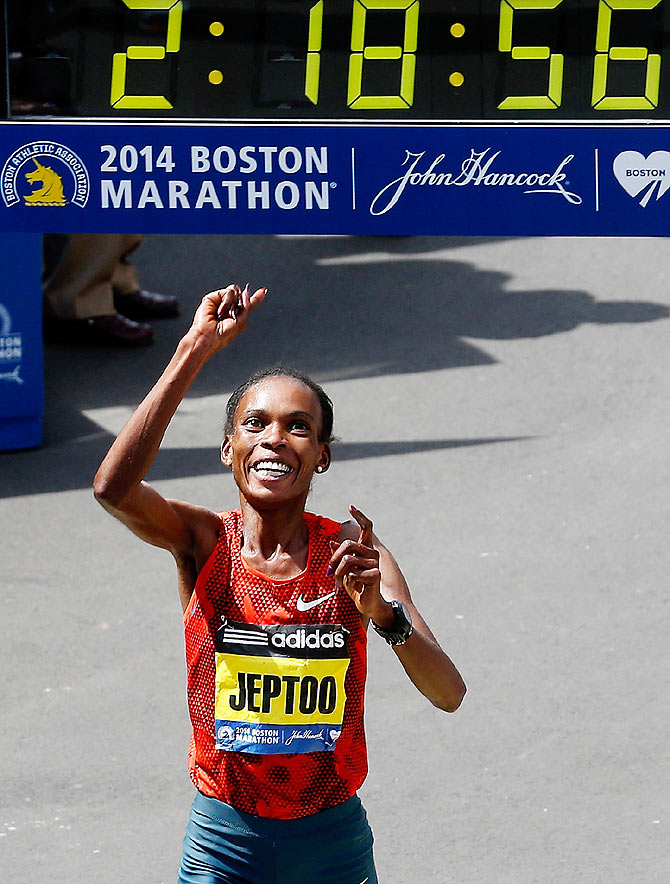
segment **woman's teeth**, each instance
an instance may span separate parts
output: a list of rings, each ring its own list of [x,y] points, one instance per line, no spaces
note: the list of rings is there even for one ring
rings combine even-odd
[[[281,462],[271,461],[262,461],[257,463],[253,467],[254,471],[261,473],[266,473],[273,476],[277,476],[284,475],[292,471],[292,467],[289,465]]]

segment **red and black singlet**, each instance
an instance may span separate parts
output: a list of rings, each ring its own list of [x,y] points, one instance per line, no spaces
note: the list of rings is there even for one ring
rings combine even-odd
[[[333,577],[325,574],[331,555],[329,541],[339,539],[340,523],[306,512],[305,517],[309,540],[308,560],[304,572],[289,580],[274,580],[250,568],[241,557],[242,523],[240,511],[222,513],[218,544],[197,579],[195,591],[184,616],[189,708],[193,731],[189,760],[190,776],[199,791],[249,813],[277,819],[292,819],[317,813],[348,799],[360,787],[368,771],[363,719],[366,666],[366,635],[359,612],[344,589],[336,589]]]

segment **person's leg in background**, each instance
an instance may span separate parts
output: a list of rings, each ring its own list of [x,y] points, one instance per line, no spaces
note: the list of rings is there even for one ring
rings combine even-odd
[[[61,335],[95,343],[132,346],[150,343],[153,339],[153,328],[147,323],[133,320],[153,316],[174,316],[178,314],[178,302],[175,297],[144,292],[140,289],[134,267],[128,257],[142,241],[141,235],[129,234],[72,234],[52,275],[45,282],[45,325],[48,334]],[[134,315],[132,319],[119,309],[119,303]]]
[[[140,320],[152,318],[167,318],[177,316],[179,312],[179,305],[177,297],[151,292],[141,288],[134,265],[130,259],[131,255],[139,245],[142,240],[142,236],[133,236],[133,241],[124,252],[115,266],[112,278],[112,284],[115,306],[118,312],[125,316],[135,320]]]

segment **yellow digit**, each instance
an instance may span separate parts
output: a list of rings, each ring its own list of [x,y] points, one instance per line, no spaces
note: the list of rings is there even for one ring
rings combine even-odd
[[[405,109],[413,105],[414,93],[418,26],[420,0],[354,0],[351,37],[351,51],[349,65],[347,103],[351,109]],[[366,17],[368,10],[405,10],[403,46],[365,46]],[[362,95],[363,61],[397,60],[401,62],[399,95]]]
[[[136,10],[169,10],[165,46],[129,46],[125,52],[113,54],[111,82],[110,105],[117,109],[171,109],[172,105],[165,96],[147,95],[126,95],[127,60],[164,60],[167,52],[176,53],[180,48],[183,0],[121,0],[128,8]]]
[[[660,83],[661,55],[650,53],[646,47],[610,47],[612,10],[651,10],[659,4],[662,0],[600,0],[598,11],[592,95],[592,106],[597,110],[629,110],[652,109],[658,105]],[[608,69],[610,61],[631,61],[646,62],[644,96],[607,96]]]
[[[317,104],[319,92],[320,60],[320,54],[322,43],[323,9],[323,0],[319,0],[310,10],[305,82],[305,95],[313,104]]]
[[[562,100],[563,72],[564,55],[552,52],[549,46],[514,46],[512,34],[514,14],[515,10],[532,10],[555,9],[563,0],[502,0],[500,7],[499,30],[499,43],[498,48],[500,52],[509,52],[514,60],[549,60],[548,84],[547,95],[508,96],[498,105],[498,109],[554,109],[560,107]]]

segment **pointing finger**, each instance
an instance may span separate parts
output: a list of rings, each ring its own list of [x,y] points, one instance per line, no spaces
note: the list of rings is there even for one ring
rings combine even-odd
[[[265,298],[268,292],[267,288],[263,287],[258,289],[251,295],[249,299],[249,303],[250,309],[253,309],[259,305]]]
[[[359,537],[358,542],[367,546],[372,546],[373,541],[372,532],[373,524],[371,520],[355,507],[352,504],[349,508],[350,513],[358,523],[360,527]]]

